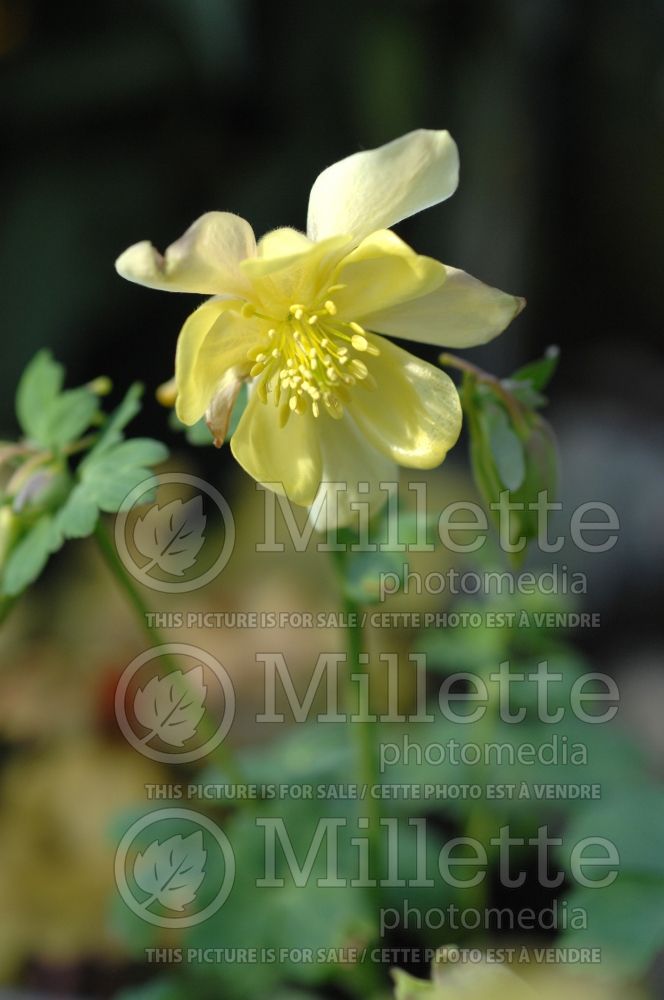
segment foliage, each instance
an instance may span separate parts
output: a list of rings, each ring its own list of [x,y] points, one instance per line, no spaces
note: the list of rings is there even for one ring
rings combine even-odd
[[[0,593],[5,600],[14,599],[39,577],[50,556],[61,548],[66,540],[86,537],[94,532],[101,512],[117,512],[128,493],[151,478],[151,468],[167,458],[167,449],[160,442],[147,438],[124,439],[125,427],[140,410],[141,385],[133,384],[115,411],[105,415],[100,406],[100,395],[111,389],[106,379],[100,379],[76,389],[64,390],[64,368],[46,351],[40,351],[26,368],[16,392],[16,415],[24,436],[19,442],[0,445],[0,471],[5,471],[5,483],[0,496],[0,510],[4,519],[0,523]]]

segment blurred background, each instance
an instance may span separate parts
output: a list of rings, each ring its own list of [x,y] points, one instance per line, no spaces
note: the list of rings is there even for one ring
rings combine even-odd
[[[146,237],[162,250],[206,210],[227,210],[248,218],[257,234],[284,224],[304,228],[309,187],[322,168],[354,151],[375,146],[418,127],[448,128],[461,149],[461,187],[450,201],[402,224],[398,231],[413,247],[528,300],[528,308],[506,334],[468,357],[501,376],[557,343],[563,351],[547,414],[559,435],[565,509],[591,499],[614,505],[621,520],[620,543],[600,558],[564,550],[569,569],[588,572],[587,610],[602,612],[602,628],[578,633],[574,642],[595,667],[619,677],[623,718],[653,775],[664,772],[662,632],[664,533],[664,415],[661,282],[664,237],[664,0],[338,0],[330,6],[298,0],[121,0],[57,4],[44,0],[0,0],[0,173],[0,298],[3,329],[0,374],[0,437],[16,435],[12,396],[19,374],[37,348],[47,345],[66,366],[72,386],[108,374],[119,392],[137,378],[148,387],[140,431],[167,441],[181,459],[233,497],[249,497],[249,485],[228,454],[201,448],[192,459],[152,394],[172,373],[175,342],[193,299],[148,291],[117,278],[112,261],[127,246]],[[114,678],[143,641],[91,553],[83,546],[51,567],[28,610],[19,607],[0,642],[5,710],[1,725],[10,774],[4,786],[3,829],[10,842],[23,845],[26,867],[1,918],[0,970],[8,980],[66,992],[108,996],[133,975],[120,943],[115,973],[102,986],[97,953],[108,963],[116,944],[100,943],[99,908],[108,890],[105,861],[94,846],[115,806],[140,802],[154,769],[118,743],[108,752]],[[258,583],[249,510],[246,531],[221,592],[209,597],[210,607],[273,608],[281,563],[266,560]],[[78,837],[89,853],[78,866],[79,890],[69,876],[45,900],[25,886],[42,876],[32,862],[53,840],[48,825],[59,830],[64,856]],[[334,601],[325,577],[311,597],[311,562],[302,562],[278,598],[287,608]],[[469,491],[466,454],[460,446],[448,461],[451,493]],[[237,633],[225,654],[241,666],[248,653]],[[293,653],[308,663],[318,642],[315,636]],[[80,789],[86,788],[87,811],[77,812]]]

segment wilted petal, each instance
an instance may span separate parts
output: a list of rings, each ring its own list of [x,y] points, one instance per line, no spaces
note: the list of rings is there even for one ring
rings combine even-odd
[[[284,495],[297,504],[308,506],[312,503],[320,484],[322,467],[317,422],[310,412],[301,415],[292,413],[284,426],[280,426],[279,412],[271,395],[264,404],[254,391],[231,439],[232,453],[241,466],[257,481]]]
[[[439,287],[428,294],[359,317],[359,321],[369,329],[392,336],[443,347],[465,348],[485,343],[501,333],[525,306],[525,300],[487,285],[463,271],[444,265],[448,276]]]
[[[372,336],[370,341],[380,348],[380,356],[369,358],[368,367],[377,384],[377,390],[367,391],[358,386],[352,394],[349,411],[362,431],[374,446],[401,466],[430,469],[440,464],[448,451],[456,442],[460,432],[462,418],[459,397],[453,382],[443,371],[417,358],[381,337]]]
[[[250,364],[247,359],[247,352],[260,340],[260,330],[257,324],[231,311],[231,306],[238,305],[227,300],[212,300],[199,307],[186,321],[179,336],[176,352],[175,375],[178,393],[176,404],[177,417],[186,424],[196,423],[204,414],[222,378],[227,371],[236,367],[248,371]]]
[[[390,227],[399,221],[448,198],[457,188],[459,167],[457,146],[447,131],[417,130],[376,149],[355,153],[324,170],[315,181],[310,194],[307,228],[307,234],[316,241],[337,233],[350,233],[358,240],[377,230]]]
[[[230,368],[222,377],[213,396],[206,409],[205,417],[207,425],[212,435],[215,447],[221,447],[226,439],[234,405],[245,380],[236,368]]]
[[[148,240],[129,247],[116,261],[116,269],[121,276],[131,281],[156,289],[204,294],[228,294],[244,296],[248,288],[246,280],[239,267],[239,262],[256,254],[256,244],[252,228],[245,220],[231,213],[209,212],[194,222],[181,238],[169,246],[163,257]]]

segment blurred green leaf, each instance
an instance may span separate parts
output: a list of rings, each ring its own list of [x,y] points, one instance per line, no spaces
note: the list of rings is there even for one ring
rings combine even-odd
[[[50,424],[49,412],[60,392],[64,379],[64,367],[55,361],[49,350],[43,350],[38,352],[26,367],[19,382],[16,394],[16,413],[20,426],[27,437],[40,444],[49,445],[47,438]]]
[[[474,376],[465,374],[461,396],[469,430],[471,467],[477,488],[496,525],[507,526],[509,544],[516,550],[509,553],[512,564],[519,565],[525,556],[528,544],[538,536],[539,516],[536,505],[540,493],[547,492],[549,501],[554,498],[557,482],[557,447],[551,427],[539,414],[515,401],[516,413],[509,412],[490,385],[478,385]],[[525,540],[525,545],[519,548],[521,538]]]
[[[99,508],[92,492],[86,483],[78,483],[56,515],[56,525],[66,538],[70,539],[87,537],[94,531],[99,515]]]
[[[518,369],[510,376],[510,380],[529,382],[533,389],[539,392],[546,388],[555,373],[559,362],[560,352],[558,346],[552,345],[545,352],[543,357],[527,364]]]
[[[517,491],[523,483],[526,473],[526,467],[524,449],[522,442],[517,433],[511,427],[508,415],[504,408],[498,403],[487,403],[481,411],[481,418],[485,423],[487,435],[492,457],[502,484],[510,491]]]
[[[46,448],[61,448],[79,438],[90,425],[99,411],[98,397],[86,387],[61,392],[64,379],[64,368],[52,358],[50,352],[44,350],[39,352],[27,366],[18,385],[16,397],[16,410],[20,425],[29,439]]]
[[[80,464],[81,482],[85,485],[88,496],[93,499],[100,509],[108,513],[117,511],[126,497],[135,487],[153,476],[149,467],[166,459],[168,452],[166,446],[154,440],[141,438],[120,442],[104,448],[101,454],[94,448]]]
[[[32,526],[12,550],[4,567],[2,587],[3,593],[8,596],[16,596],[37,579],[47,562],[50,555],[59,548],[63,539],[51,515],[44,515]]]
[[[664,945],[664,878],[649,876],[636,876],[621,872],[612,885],[601,888],[578,888],[568,898],[569,905],[582,908],[586,912],[588,925],[585,929],[568,929],[558,942],[562,948],[600,948],[603,966],[623,974],[644,974]],[[596,828],[594,832],[610,838],[610,832]]]
[[[76,440],[85,432],[99,412],[99,404],[98,397],[84,387],[62,393],[53,403],[48,412],[48,426],[40,442],[56,448],[60,448]]]
[[[108,417],[92,450],[98,456],[108,448],[122,440],[122,433],[125,427],[140,411],[143,388],[140,383],[134,383],[128,390],[122,401],[113,413]]]

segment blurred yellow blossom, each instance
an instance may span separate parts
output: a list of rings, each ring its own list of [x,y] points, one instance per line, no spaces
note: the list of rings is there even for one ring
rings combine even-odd
[[[471,961],[463,960],[462,952],[453,946],[439,948],[431,966],[431,978],[427,981],[413,977],[400,969],[392,970],[395,1000],[564,1000],[644,1000],[644,996],[623,983],[608,981],[596,975],[580,975],[560,966],[547,969],[538,968],[534,973],[528,974],[528,964],[524,976],[515,974],[507,965],[491,962],[484,955]]]

